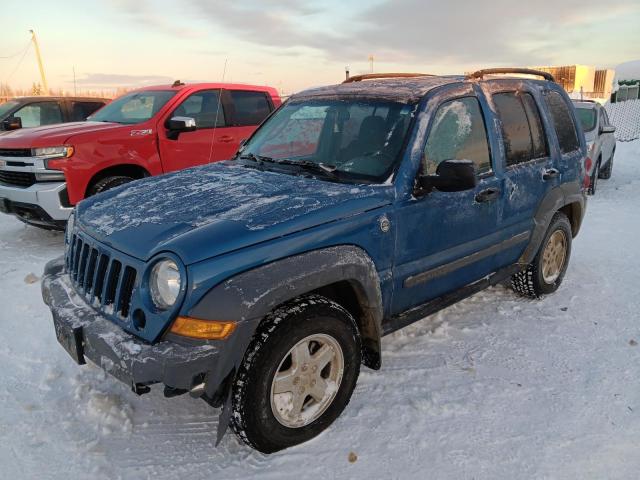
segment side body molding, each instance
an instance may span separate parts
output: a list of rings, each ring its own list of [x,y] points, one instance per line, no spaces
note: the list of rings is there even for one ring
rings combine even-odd
[[[325,289],[330,286],[339,285],[336,289],[340,295],[348,295],[348,304],[358,305],[356,309],[350,309],[360,327],[364,348],[364,359],[367,367],[380,368],[380,339],[382,335],[383,307],[379,276],[372,260],[364,250],[352,245],[343,245],[316,250],[285,258],[241,273],[221,283],[208,292],[189,313],[193,318],[247,322],[257,325],[256,320],[261,319],[276,307],[296,297],[314,291]]]

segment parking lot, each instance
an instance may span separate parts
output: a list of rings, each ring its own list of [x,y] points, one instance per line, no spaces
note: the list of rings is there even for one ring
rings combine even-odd
[[[634,478],[639,468],[640,392],[637,385],[640,354],[640,261],[636,252],[640,233],[640,141],[619,143],[612,180],[600,182],[598,194],[590,199],[582,231],[573,244],[572,260],[564,283],[557,293],[538,301],[525,300],[503,286],[492,288],[384,339],[382,371],[363,370],[354,395],[344,414],[329,430],[311,442],[267,457],[240,444],[233,435],[227,435],[219,447],[214,447],[218,411],[186,396],[165,400],[159,387],[141,398],[94,366],[76,366],[55,340],[50,313],[40,298],[40,278],[45,262],[63,253],[63,235],[25,226],[10,216],[0,215],[0,272],[2,276],[0,323],[0,460],[5,478],[87,478],[88,471],[96,478],[245,478],[255,475],[264,478],[322,477],[419,478]]]

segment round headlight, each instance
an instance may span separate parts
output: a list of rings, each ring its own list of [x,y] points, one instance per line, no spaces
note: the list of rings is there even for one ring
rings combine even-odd
[[[152,300],[156,307],[163,310],[166,310],[174,305],[179,295],[182,281],[180,271],[176,263],[173,260],[167,259],[157,262],[152,268],[149,281]]]
[[[74,225],[75,217],[75,211],[72,211],[67,221],[65,236],[66,243],[68,244],[70,243],[72,238]]]

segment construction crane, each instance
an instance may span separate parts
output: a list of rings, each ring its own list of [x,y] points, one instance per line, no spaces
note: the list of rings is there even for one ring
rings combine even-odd
[[[29,30],[32,36],[32,41],[37,59],[41,78],[43,90],[42,94],[48,95],[49,91],[48,86],[46,79],[42,60],[39,47],[37,40],[36,35],[34,30]]]

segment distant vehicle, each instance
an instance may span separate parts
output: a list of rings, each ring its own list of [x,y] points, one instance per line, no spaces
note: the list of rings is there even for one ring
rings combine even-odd
[[[23,128],[27,128],[64,123],[82,121],[109,102],[108,99],[89,97],[52,97],[35,96],[16,98],[0,104],[0,131],[9,131]]]
[[[173,85],[153,86],[132,91],[114,100],[83,122],[19,130],[0,135],[0,211],[15,215],[26,223],[46,228],[63,229],[72,207],[84,198],[134,180],[232,157],[240,145],[271,112],[282,103],[275,88],[235,84],[207,83],[186,85],[176,81]]]
[[[606,110],[599,103],[592,101],[583,101],[574,100],[573,102],[586,139],[588,150],[588,155],[591,160],[588,164],[588,171],[590,182],[588,193],[592,195],[596,193],[597,183],[598,179],[609,179],[612,174],[613,162],[616,146],[616,140],[614,134],[616,127],[610,124]]]
[[[569,264],[573,238],[578,234],[585,210],[585,144],[568,94],[547,73],[520,69],[494,69],[463,76],[366,77],[297,93],[245,142],[233,160],[142,180],[83,201],[70,218],[65,236],[65,257],[48,262],[42,282],[43,298],[51,309],[57,340],[80,365],[90,360],[140,394],[148,392],[151,384],[164,383],[166,397],[189,393],[223,409],[218,426],[218,439],[230,424],[241,440],[266,454],[307,441],[326,429],[348,405],[362,365],[379,370],[382,358],[381,337],[509,278],[515,291],[534,298],[557,291]],[[538,74],[545,79],[495,78],[495,73]]]

